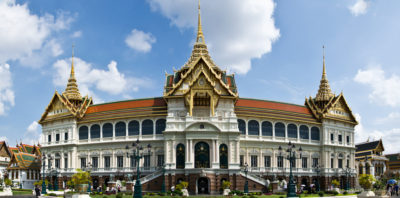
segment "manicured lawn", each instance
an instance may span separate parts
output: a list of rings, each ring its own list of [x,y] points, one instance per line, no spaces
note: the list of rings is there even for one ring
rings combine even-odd
[[[14,196],[15,195],[32,195],[32,190],[29,191],[25,190],[12,190]]]

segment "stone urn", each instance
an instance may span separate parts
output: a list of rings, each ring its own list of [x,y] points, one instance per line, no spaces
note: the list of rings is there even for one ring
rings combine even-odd
[[[224,196],[228,196],[231,191],[228,187],[227,189],[224,189],[223,194]]]
[[[184,197],[188,197],[189,195],[188,190],[186,189],[182,189],[182,196]]]
[[[359,198],[374,197],[375,197],[375,193],[369,189],[365,189],[365,190],[356,196]]]

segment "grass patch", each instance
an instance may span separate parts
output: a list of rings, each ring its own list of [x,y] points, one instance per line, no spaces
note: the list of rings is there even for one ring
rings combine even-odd
[[[32,191],[28,192],[29,191],[18,191],[14,190],[12,191],[13,195],[32,195]]]

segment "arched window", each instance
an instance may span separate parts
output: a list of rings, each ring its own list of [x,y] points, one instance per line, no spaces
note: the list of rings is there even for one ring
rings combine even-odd
[[[118,122],[115,127],[116,132],[116,136],[126,136],[126,126],[125,122]]]
[[[303,139],[309,139],[309,128],[306,126],[305,125],[301,125],[300,128],[300,138]]]
[[[297,138],[297,126],[293,124],[289,124],[288,127],[288,137],[291,138]]]
[[[203,142],[198,142],[195,146],[194,151],[195,149],[195,168],[210,168],[210,151],[209,146],[207,143]]]
[[[363,174],[363,165],[361,164],[359,164],[359,175]]]
[[[153,121],[148,119],[146,121],[145,119],[142,123],[142,135],[152,135],[153,133]]]
[[[227,169],[228,167],[228,148],[226,144],[221,144],[219,150],[220,148],[220,168],[223,169]]]
[[[259,122],[255,120],[252,120],[248,122],[248,134],[251,135],[259,135]]]
[[[279,122],[275,124],[275,136],[278,137],[285,137],[285,125],[283,123]]]
[[[319,128],[315,127],[312,127],[311,130],[311,140],[318,140],[319,142],[320,138],[320,133]]]
[[[262,136],[272,136],[272,123],[268,121],[264,121],[263,123],[262,121]]]
[[[79,128],[79,140],[87,140],[88,138],[88,128],[87,126],[83,126]]]
[[[162,134],[166,127],[166,120],[164,119],[160,119],[156,121],[156,134]]]
[[[184,169],[185,167],[185,146],[182,144],[178,144],[176,148],[176,168],[179,169]]]
[[[92,125],[90,129],[90,131],[91,139],[98,138],[100,138],[100,126],[97,124],[93,125]]]
[[[103,138],[110,137],[114,136],[113,135],[113,125],[110,123],[106,123],[105,125],[104,123],[102,130],[103,128]]]
[[[246,125],[244,120],[240,119],[238,119],[238,126],[239,130],[241,133],[242,134],[246,134]]]
[[[135,135],[139,135],[139,122],[135,120],[131,121],[130,121],[128,125],[128,135],[131,136]]]

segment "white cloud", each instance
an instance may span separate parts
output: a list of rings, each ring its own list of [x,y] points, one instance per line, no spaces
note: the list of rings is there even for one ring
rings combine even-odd
[[[156,42],[156,38],[150,33],[146,33],[140,30],[134,29],[133,29],[130,34],[126,37],[125,42],[130,48],[137,51],[146,53],[150,51],[152,47],[152,44]]]
[[[368,2],[365,0],[357,0],[354,4],[348,7],[351,12],[354,16],[358,16],[366,13],[369,6],[369,2]]]
[[[145,78],[138,78],[134,77],[126,76],[118,70],[117,66],[117,62],[111,61],[107,66],[107,70],[100,69],[94,68],[92,64],[85,61],[75,56],[74,61],[75,73],[80,91],[82,95],[88,95],[93,97],[97,103],[103,101],[95,94],[95,90],[104,92],[110,94],[114,95],[123,94],[128,94],[139,90],[139,88],[147,86],[153,81]],[[53,66],[56,71],[56,75],[54,76],[53,83],[57,86],[65,88],[69,77],[70,72],[71,60],[69,59],[65,59],[56,61]]]
[[[386,117],[378,118],[376,121],[377,124],[382,124],[391,122],[395,122],[397,123],[400,117],[400,113],[398,112],[393,112],[389,113]]]
[[[395,74],[390,75],[392,76],[387,76],[380,66],[375,66],[364,70],[360,69],[354,78],[354,81],[363,84],[370,86],[373,92],[369,94],[369,98],[373,101],[377,102],[379,104],[390,105],[388,106],[395,107],[400,106],[400,77]]]
[[[37,121],[33,121],[27,128],[26,132],[24,134],[22,142],[26,144],[32,144],[30,145],[37,144],[39,142],[40,142],[41,133],[40,126]]]
[[[12,89],[12,79],[10,69],[10,65],[8,64],[0,64],[0,115],[5,115],[6,111],[10,106],[14,106],[15,105],[14,96],[14,92]]]
[[[0,136],[0,141],[3,141],[8,142],[8,138],[4,136]]]
[[[82,31],[76,31],[70,36],[73,38],[78,38],[82,36]]]
[[[14,1],[16,0],[2,0],[0,3],[0,64],[10,60],[17,60],[21,58],[30,57],[35,50],[40,50],[46,43],[50,45],[57,46],[54,42],[56,40],[49,41],[53,33],[62,30],[69,28],[69,24],[74,20],[68,13],[62,12],[58,13],[57,18],[49,14],[45,14],[42,16],[31,14],[27,4],[19,4]],[[60,54],[60,49],[47,48],[51,50],[53,55]]]
[[[38,68],[44,66],[42,65],[46,65],[49,60],[62,54],[63,52],[62,48],[59,42],[55,39],[50,39],[52,40],[47,41],[44,43],[42,48],[34,51],[28,55],[20,58],[19,61],[22,65],[34,68]]]
[[[204,1],[201,5],[201,11],[203,31],[205,35],[205,40],[210,50],[211,55],[217,64],[222,68],[227,68],[238,73],[245,74],[251,69],[251,60],[255,58],[259,58],[272,50],[272,43],[278,39],[280,35],[280,31],[275,26],[273,15],[275,7],[273,0],[254,1],[232,0],[219,0],[217,1]],[[182,29],[187,28],[195,28],[197,32],[197,5],[195,1],[179,0],[148,0],[153,10],[161,12],[165,16],[170,19],[172,24]]]

